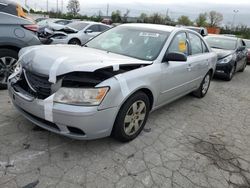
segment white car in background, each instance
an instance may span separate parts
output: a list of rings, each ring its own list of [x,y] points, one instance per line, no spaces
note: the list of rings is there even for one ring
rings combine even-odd
[[[67,27],[72,28],[76,30],[78,30],[78,32],[76,33],[67,34],[62,32],[59,34],[52,37],[51,38],[52,41],[51,44],[70,44],[81,45],[85,44],[88,40],[109,29],[112,27],[101,23],[84,21],[77,21],[67,25]]]

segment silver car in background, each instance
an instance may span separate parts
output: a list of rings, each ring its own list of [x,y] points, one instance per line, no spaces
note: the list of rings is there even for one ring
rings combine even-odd
[[[51,44],[70,44],[81,45],[85,44],[88,40],[109,29],[110,29],[110,26],[100,23],[95,22],[83,21],[76,21],[71,23],[64,27],[68,27],[78,31],[77,33],[71,33],[69,34],[61,32],[61,34],[54,35],[56,36],[51,38],[52,41]]]
[[[217,56],[198,33],[187,29],[167,26],[146,24],[125,24],[109,30],[91,40],[84,46],[47,46],[28,48],[22,50],[19,55],[22,68],[17,70],[9,79],[9,93],[15,107],[28,119],[37,125],[50,131],[76,139],[95,139],[112,135],[120,141],[129,141],[137,137],[144,127],[150,112],[185,95],[191,93],[200,98],[204,97],[208,90],[211,79],[215,71]]]

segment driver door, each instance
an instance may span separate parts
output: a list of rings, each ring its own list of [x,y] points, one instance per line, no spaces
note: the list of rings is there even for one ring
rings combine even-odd
[[[83,43],[87,42],[89,40],[99,34],[100,34],[100,32],[99,25],[97,24],[93,24],[95,25],[92,25],[86,28],[83,32],[84,32],[83,39]]]
[[[159,105],[166,103],[167,103],[180,97],[186,94],[191,90],[190,84],[191,78],[190,80],[191,68],[191,62],[189,62],[189,58],[187,58],[187,61],[183,62],[172,61],[170,62],[163,62],[161,65],[161,72],[162,76],[161,83],[161,90],[159,100]],[[174,37],[166,53],[175,52],[180,52],[186,54],[188,57],[189,53],[189,43],[187,35],[185,32],[180,32]]]

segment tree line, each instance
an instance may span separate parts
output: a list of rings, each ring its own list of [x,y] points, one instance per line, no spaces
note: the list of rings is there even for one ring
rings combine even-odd
[[[175,20],[174,20],[167,15],[163,15],[158,13],[154,13],[149,15],[145,13],[141,13],[141,15],[137,19],[133,19],[133,22],[142,23],[151,23],[156,24],[173,25],[171,26],[180,25],[188,26],[207,27],[220,27],[223,21],[223,15],[219,12],[213,11],[212,11],[199,14],[195,20],[191,20],[188,16],[182,15]],[[33,10],[29,11],[32,13],[48,14],[52,18],[75,19],[84,20],[88,20],[100,22],[103,18],[102,12],[100,11],[96,14],[92,16],[83,15],[79,14],[80,10],[80,5],[79,0],[69,0],[67,7],[68,13],[55,12],[53,9],[49,12],[37,12]],[[232,34],[239,35],[245,38],[250,38],[250,28],[243,25],[239,25],[235,27],[229,26],[221,27],[221,34]],[[127,9],[123,14],[120,10],[113,11],[111,14],[111,19],[113,23],[126,23],[130,22],[129,17],[130,10]]]

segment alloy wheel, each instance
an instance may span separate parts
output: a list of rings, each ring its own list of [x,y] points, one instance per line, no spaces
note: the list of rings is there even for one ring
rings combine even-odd
[[[12,57],[7,56],[5,57],[1,57],[0,60],[0,83],[3,84],[7,84],[7,80],[9,76],[13,73],[17,65],[17,59],[16,59]]]
[[[138,100],[140,101],[135,101],[130,107],[125,116],[124,121],[124,132],[129,136],[134,135],[139,130],[143,123],[145,119],[147,110],[146,107],[146,105],[144,101]]]
[[[236,68],[234,65],[229,74],[230,78],[232,78],[235,72]]]
[[[208,90],[210,83],[210,74],[207,74],[205,78],[204,79],[202,87],[202,93],[203,95],[206,94],[206,93]]]

